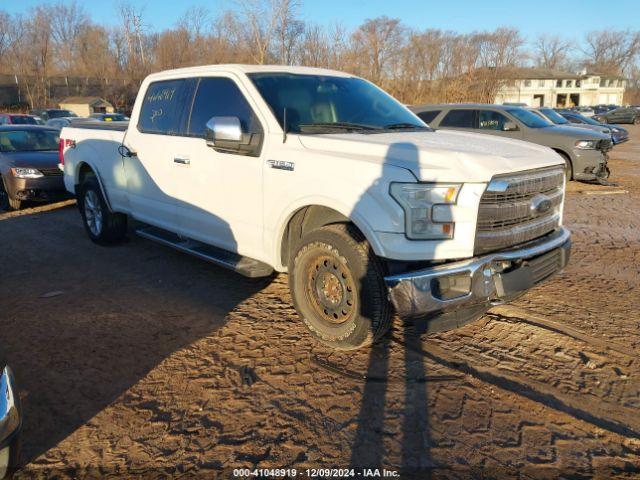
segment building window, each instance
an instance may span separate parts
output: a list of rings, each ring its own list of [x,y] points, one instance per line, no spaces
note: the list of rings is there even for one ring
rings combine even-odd
[[[600,80],[600,87],[606,87],[606,79],[602,78]]]
[[[527,87],[531,87],[531,80],[525,80],[524,82],[524,86]]]
[[[557,80],[556,83],[556,87],[558,88],[562,87],[562,80]]]
[[[577,88],[581,87],[581,80],[577,79],[579,80],[576,80],[576,87],[579,87]]]
[[[540,88],[541,87],[545,87],[545,82],[546,84],[545,80],[539,80],[538,84]]]
[[[566,87],[572,87],[573,85],[573,84],[572,80],[566,80]]]

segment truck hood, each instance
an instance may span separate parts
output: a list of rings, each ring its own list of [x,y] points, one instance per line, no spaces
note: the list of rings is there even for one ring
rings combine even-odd
[[[378,163],[383,167],[389,165],[410,170],[419,181],[432,182],[488,182],[494,175],[563,164],[563,159],[549,148],[531,143],[488,135],[447,130],[436,131],[398,132],[367,134],[352,133],[343,134],[299,135],[300,142],[305,148],[334,156],[342,156],[349,159]]]

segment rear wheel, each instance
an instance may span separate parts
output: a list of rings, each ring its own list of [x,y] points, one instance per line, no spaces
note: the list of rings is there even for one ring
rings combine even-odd
[[[381,260],[376,257],[367,241],[354,226],[345,224],[328,225],[312,232],[303,238],[289,264],[289,284],[295,307],[313,336],[320,341],[334,348],[345,350],[352,349],[367,345],[381,338],[389,328],[391,314],[384,283],[384,269]]]
[[[95,176],[88,176],[82,183],[79,189],[78,204],[85,228],[91,240],[101,245],[113,244],[121,242],[125,237],[127,225],[127,218],[125,214],[110,212],[103,197],[101,189]]]

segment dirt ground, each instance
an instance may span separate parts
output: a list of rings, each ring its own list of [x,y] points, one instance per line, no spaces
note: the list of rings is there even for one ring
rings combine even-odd
[[[310,339],[291,305],[284,274],[270,281],[253,281],[131,235],[125,244],[105,249],[89,242],[74,205],[69,202],[0,216],[1,259],[0,282],[0,343],[16,373],[24,408],[23,468],[16,478],[169,478],[231,478],[234,468],[296,468],[301,479],[313,468],[384,468],[402,473],[402,478],[640,478],[640,470],[640,190],[640,127],[630,127],[632,141],[613,150],[611,180],[621,183],[618,188],[571,183],[564,218],[573,235],[574,245],[570,264],[564,272],[511,305],[497,307],[480,320],[461,329],[434,335],[419,335],[414,326],[396,321],[389,340],[371,349],[347,353],[333,352]]]

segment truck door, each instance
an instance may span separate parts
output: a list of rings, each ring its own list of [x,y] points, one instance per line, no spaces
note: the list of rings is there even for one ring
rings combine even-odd
[[[132,118],[123,144],[133,155],[123,159],[126,181],[127,196],[133,216],[139,220],[170,230],[175,230],[177,220],[175,191],[175,173],[176,159],[180,156],[179,147],[180,135],[184,133],[185,112],[190,105],[189,99],[195,82],[190,79],[174,79],[149,83],[137,115]]]
[[[234,152],[217,150],[207,144],[205,137],[205,125],[213,117],[237,117],[244,133],[263,134],[263,128],[249,99],[244,95],[233,77],[221,75],[201,78],[197,84],[182,150],[185,154],[182,165],[174,170],[176,182],[177,213],[181,232],[185,236],[260,260],[263,253],[263,201],[262,197],[263,163],[261,152],[250,155]]]

